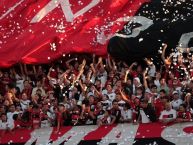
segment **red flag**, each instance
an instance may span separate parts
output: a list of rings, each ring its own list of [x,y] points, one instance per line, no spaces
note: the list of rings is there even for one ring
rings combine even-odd
[[[0,5],[0,67],[8,67],[16,63],[20,62],[32,64],[41,63],[47,63],[63,55],[64,54],[77,52],[80,53],[85,52],[90,53],[94,53],[98,55],[104,55],[107,53],[106,49],[106,45],[108,41],[118,30],[122,29],[125,22],[126,17],[133,16],[143,3],[148,1],[146,0],[13,0],[9,1],[5,0],[1,0]]]

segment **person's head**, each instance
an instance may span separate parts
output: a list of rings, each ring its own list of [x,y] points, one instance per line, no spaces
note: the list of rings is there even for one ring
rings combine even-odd
[[[32,110],[33,108],[33,112],[39,113],[39,106],[37,105],[33,105]]]
[[[65,111],[65,105],[62,103],[60,103],[58,107],[59,112],[61,112]]]
[[[142,101],[141,99],[140,106],[143,108],[147,108],[148,104],[148,100],[144,99]]]
[[[34,103],[30,102],[28,108],[28,110],[32,110],[33,106],[33,104]]]
[[[157,93],[157,86],[156,85],[152,85],[151,88],[151,92],[153,93]]]
[[[128,77],[126,84],[128,85],[132,85],[132,80],[129,78]]]
[[[108,84],[106,88],[107,90],[107,92],[112,92],[112,88],[113,90],[112,85]]]
[[[104,65],[100,65],[99,70],[100,73],[104,73],[105,72],[105,68]]]
[[[126,103],[123,107],[123,110],[127,110],[131,108],[130,104]]]
[[[121,95],[118,93],[116,96],[116,100],[119,101],[123,100],[122,99]]]
[[[5,111],[5,106],[4,105],[0,105],[0,113],[5,113],[6,109]]]
[[[15,112],[15,108],[16,109],[14,105],[13,104],[9,106],[9,111],[11,112]]]
[[[156,79],[159,80],[161,79],[161,73],[160,72],[156,72]]]
[[[177,91],[173,91],[172,95],[173,93],[173,98],[174,100],[178,100],[179,98],[179,93]]]
[[[166,95],[166,91],[164,89],[160,90],[160,91],[159,95],[160,93],[160,98],[167,96]]]
[[[29,80],[26,80],[22,83],[24,84],[24,88],[28,88],[30,85]]]
[[[185,104],[181,104],[179,107],[179,111],[181,112],[185,112],[186,110],[186,105]]]
[[[170,102],[166,102],[168,103],[165,103],[165,109],[166,111],[170,111],[172,108]]]
[[[92,104],[93,104],[95,100],[93,95],[90,95],[89,98],[89,103]]]
[[[115,77],[114,76],[114,72],[112,71],[109,72],[109,77],[112,78],[117,78]]]
[[[16,105],[15,109],[16,108],[15,110],[18,112],[20,112],[22,109],[20,105]]]
[[[48,110],[49,108],[49,103],[43,103],[43,108],[41,109],[45,110]]]
[[[16,94],[17,90],[16,89],[16,85],[14,83],[10,83],[9,85],[8,83],[8,87],[9,91],[13,93],[14,94]]]
[[[95,82],[96,86],[99,87],[101,86],[101,80],[97,79]]]
[[[2,115],[1,113],[1,118],[2,122],[6,122],[7,121],[7,117],[5,113],[3,113]]]
[[[114,109],[118,109],[119,108],[118,103],[118,101],[117,100],[113,100],[112,104]]]
[[[21,116],[18,114],[14,114],[13,116],[13,120],[16,120],[14,121],[21,119]]]
[[[22,93],[21,99],[25,101],[28,99],[26,98],[28,98],[26,93]]]
[[[137,87],[136,90],[137,95],[140,95],[140,97],[143,93],[143,87],[141,86],[139,87]]]
[[[98,109],[102,109],[102,103],[101,102],[97,102],[97,107]]]
[[[162,85],[166,85],[166,81],[165,78],[161,78],[160,83]]]
[[[142,67],[143,66],[139,65],[137,67],[137,72],[140,73],[143,71]]]
[[[169,73],[169,78],[173,80],[175,78],[174,73],[170,72]]]
[[[36,85],[38,88],[42,87],[42,83],[41,80],[38,80],[36,84]]]
[[[106,94],[105,93],[102,97],[102,100],[105,101],[109,99],[109,96]]]
[[[138,86],[140,83],[140,79],[137,77],[136,76],[133,80],[133,84],[136,86]]]
[[[152,97],[152,93],[151,92],[146,90],[144,94],[144,98],[147,99],[151,98]]]

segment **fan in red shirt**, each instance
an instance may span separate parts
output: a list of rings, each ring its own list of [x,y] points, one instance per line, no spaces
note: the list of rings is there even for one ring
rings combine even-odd
[[[160,89],[160,97],[155,99],[154,101],[154,105],[156,112],[156,116],[159,117],[161,113],[164,109],[165,103],[168,102],[168,97],[166,95],[166,91],[162,89],[161,91]]]
[[[181,104],[179,108],[179,111],[177,113],[177,117],[176,121],[179,122],[186,122],[191,121],[191,113],[188,111],[186,111],[186,106],[183,104]]]
[[[65,105],[66,104],[60,103],[58,109],[58,111],[56,113],[57,129],[56,133],[59,132],[59,131],[61,127],[61,126],[65,126],[70,125],[69,118],[69,112],[66,110]]]
[[[31,111],[31,115],[32,127],[35,129],[40,128],[41,119],[39,106],[38,105],[34,105]]]

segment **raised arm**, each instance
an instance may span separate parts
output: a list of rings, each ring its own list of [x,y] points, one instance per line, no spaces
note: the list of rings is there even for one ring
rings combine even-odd
[[[75,60],[77,59],[73,58],[71,60],[70,58],[67,62],[66,60],[66,64],[65,62],[67,68],[70,69],[70,63]]]

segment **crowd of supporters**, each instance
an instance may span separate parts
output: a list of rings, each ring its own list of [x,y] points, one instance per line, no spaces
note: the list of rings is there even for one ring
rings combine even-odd
[[[192,56],[187,54],[178,53],[177,56],[172,55],[165,59],[165,45],[162,55],[163,64],[159,66],[155,65],[151,59],[146,59],[143,61],[135,62],[129,65],[124,62],[118,61],[113,59],[109,56],[104,58],[93,55],[68,55],[56,62],[49,65],[29,65],[19,64],[11,68],[0,70],[0,130],[9,131],[19,128],[33,128],[33,129],[53,126],[57,128],[56,132],[58,132],[62,126],[91,125],[91,124],[104,125],[110,125],[116,123],[149,123],[158,121],[166,124],[172,122],[183,122],[192,121],[193,113],[193,79],[193,69]]]

